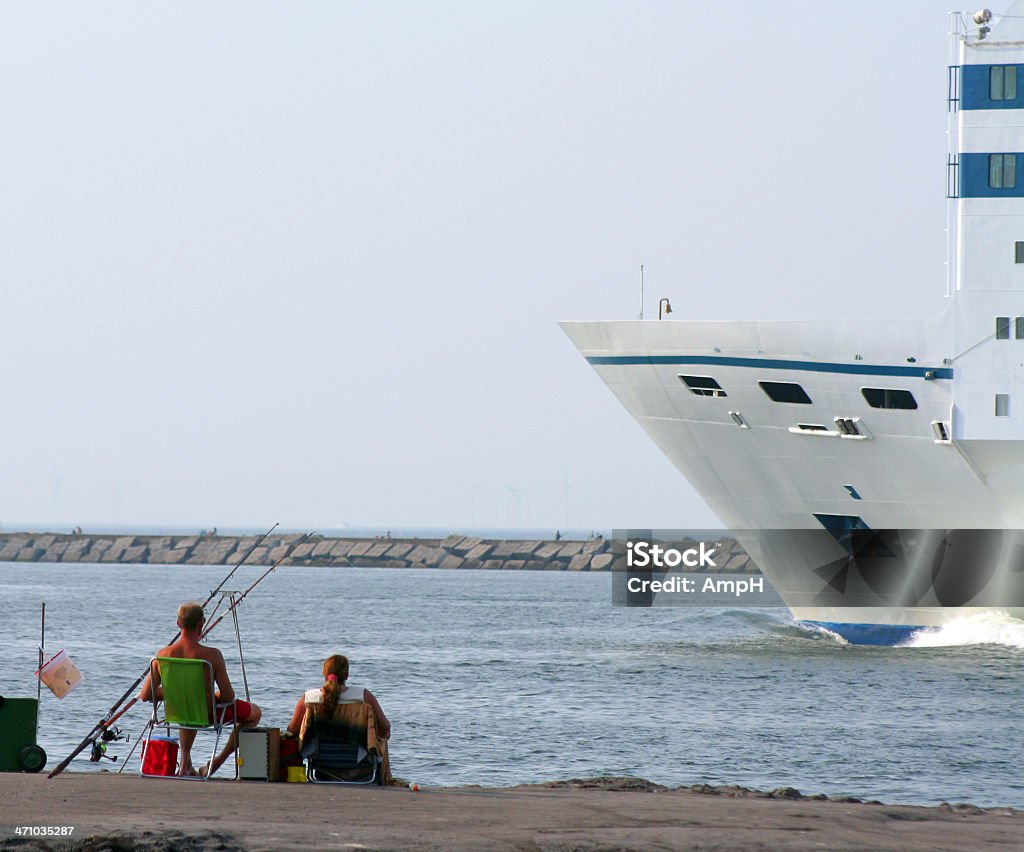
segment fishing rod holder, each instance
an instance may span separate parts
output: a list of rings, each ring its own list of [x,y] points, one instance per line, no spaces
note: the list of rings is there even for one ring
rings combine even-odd
[[[232,619],[239,656],[246,702],[251,701],[250,696],[240,634],[240,630],[237,612],[238,606],[249,590],[235,590],[221,589],[218,593],[219,599],[214,609],[214,615],[226,601],[228,605],[228,610]]]

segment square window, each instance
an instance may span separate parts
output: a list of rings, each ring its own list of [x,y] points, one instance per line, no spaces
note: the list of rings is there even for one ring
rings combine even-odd
[[[997,340],[1005,340],[1010,338],[1010,317],[996,317],[996,334],[995,336]]]
[[[759,381],[758,383],[762,390],[775,402],[801,404],[812,404],[812,400],[798,383],[781,382]]]
[[[726,397],[727,393],[723,390],[718,382],[714,378],[706,376],[690,376],[679,374],[678,377],[691,391],[694,395],[714,397]]]
[[[989,94],[990,100],[1002,100],[1004,72],[1003,66],[994,66],[990,68],[990,90]]]
[[[918,406],[914,397],[910,391],[899,389],[873,388],[865,387],[861,389],[863,396],[870,406],[874,408],[891,409],[916,410]]]
[[[1012,65],[992,66],[990,70],[990,84],[989,99],[995,101],[1016,100],[1017,67]]]
[[[1024,263],[1024,241],[1015,241],[1015,263]]]
[[[1005,417],[1009,416],[1009,394],[995,394],[995,416],[1000,417]]]
[[[1016,179],[1016,154],[990,154],[989,159],[989,187],[999,189],[1011,189],[1015,187]]]

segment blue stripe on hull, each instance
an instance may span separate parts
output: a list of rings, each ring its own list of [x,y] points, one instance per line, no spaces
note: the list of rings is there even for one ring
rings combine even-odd
[[[896,365],[882,365],[852,364],[725,356],[701,356],[624,355],[620,356],[590,356],[585,359],[592,365],[715,365],[862,375],[875,375],[943,379],[953,379],[954,371],[948,368],[915,367]]]
[[[893,646],[905,642],[915,633],[925,629],[919,626],[823,622],[813,621],[804,622],[825,629],[841,636],[851,644],[864,645],[880,645]]]

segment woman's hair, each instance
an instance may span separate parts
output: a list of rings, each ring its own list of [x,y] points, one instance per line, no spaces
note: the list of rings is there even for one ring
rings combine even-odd
[[[349,663],[348,658],[342,655],[333,655],[324,661],[323,668],[323,674],[325,682],[322,688],[323,698],[321,709],[325,717],[330,718],[333,714],[336,707],[339,695],[348,677],[349,669]]]

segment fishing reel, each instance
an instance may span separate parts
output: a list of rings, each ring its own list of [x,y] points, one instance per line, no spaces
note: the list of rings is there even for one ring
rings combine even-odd
[[[116,755],[111,756],[106,754],[108,743],[119,741],[129,742],[129,736],[125,734],[117,727],[104,729],[98,740],[93,741],[91,748],[90,758],[90,762],[100,762],[103,758],[115,762],[119,759]]]

